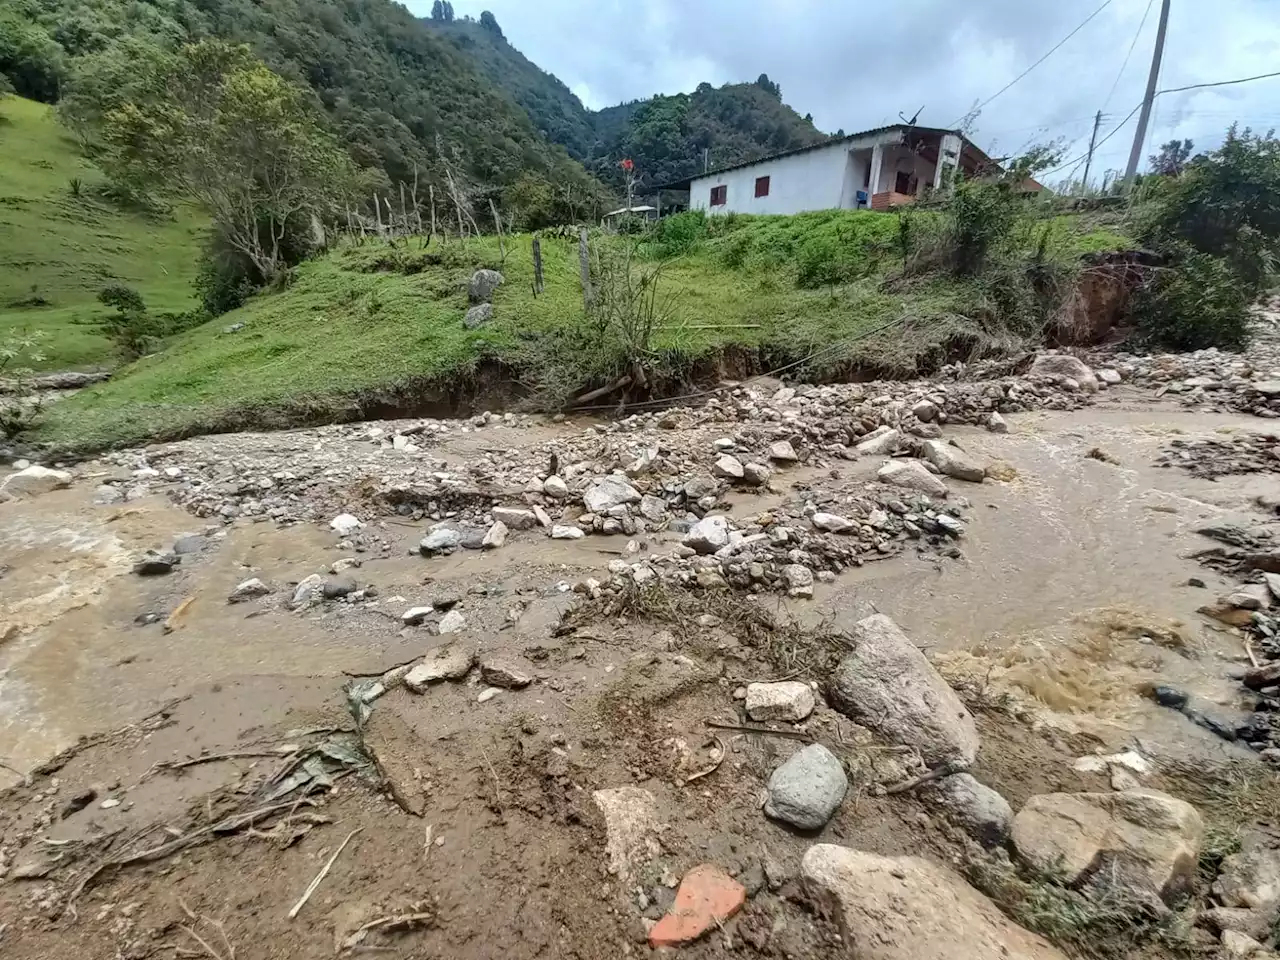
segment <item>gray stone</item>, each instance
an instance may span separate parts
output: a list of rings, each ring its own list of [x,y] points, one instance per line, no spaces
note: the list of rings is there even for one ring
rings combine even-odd
[[[47,468],[39,465],[31,465],[10,475],[0,484],[0,498],[7,497],[20,498],[37,496],[70,486],[73,476],[66,471]]]
[[[504,282],[504,277],[500,272],[488,269],[481,269],[474,272],[468,284],[468,294],[470,301],[474,304],[487,303],[498,286]]]
[[[724,454],[717,459],[712,469],[713,475],[725,480],[736,481],[743,479],[744,475],[744,466],[735,456]]]
[[[511,530],[523,530],[532,529],[539,525],[536,514],[530,510],[500,507],[494,507],[491,512],[494,520],[502,523]]]
[[[440,527],[429,532],[427,536],[420,541],[419,550],[425,556],[451,552],[461,546],[463,541],[463,536],[461,532],[455,529],[447,527]]]
[[[611,508],[639,502],[642,495],[623,477],[612,475],[598,480],[584,493],[584,503],[588,511],[594,514],[606,514]]]
[[[187,534],[176,539],[173,546],[173,552],[181,556],[199,554],[204,550],[207,540],[203,535],[195,534]]]
[[[659,454],[658,446],[644,449],[639,456],[625,467],[624,471],[628,477],[633,478],[641,477],[650,472]]]
[[[668,507],[666,501],[658,497],[646,494],[642,497],[639,507],[640,514],[646,519],[654,523],[659,523],[668,518]]]
[[[1007,434],[1009,430],[1007,421],[997,412],[992,412],[988,417],[985,424],[988,431],[997,434]]]
[[[728,545],[730,537],[727,518],[721,516],[710,516],[696,522],[682,540],[683,545],[691,548],[700,554],[712,554]]]
[[[1098,379],[1103,383],[1113,386],[1122,383],[1122,376],[1120,372],[1114,369],[1104,368],[1096,372]]]
[[[814,693],[808,684],[796,680],[767,683],[751,683],[746,687],[745,708],[750,719],[758,721],[772,721],[801,722],[811,714],[816,704]]]
[[[996,905],[952,871],[917,857],[886,857],[829,844],[817,844],[809,848],[801,861],[801,876],[809,893],[833,900],[844,943],[855,946],[849,955],[864,960],[1067,960],[1064,955],[1044,939],[1021,928],[1006,917]]]
[[[1069,355],[1045,354],[1037,356],[1028,372],[1029,377],[1053,377],[1068,378],[1075,381],[1084,392],[1097,392],[1098,382],[1090,368],[1077,358]]]
[[[844,798],[848,784],[846,774],[839,760],[822,744],[810,744],[799,751],[773,772],[768,783],[768,799],[764,808],[766,815],[785,822],[803,830],[819,830],[830,820]]]
[[[810,518],[814,527],[825,532],[832,532],[836,533],[845,532],[858,526],[851,520],[841,516],[823,512],[817,512]]]
[[[770,445],[768,454],[770,459],[781,463],[790,463],[798,461],[798,457],[793,446],[788,440],[777,441]]]
[[[585,536],[584,532],[579,528],[575,526],[563,525],[554,525],[551,529],[550,536],[552,539],[565,540],[575,540]]]
[[[492,320],[494,308],[491,303],[482,303],[469,308],[464,315],[463,323],[464,329],[478,329]]]
[[[944,475],[969,482],[980,483],[985,479],[985,470],[957,448],[941,440],[928,440],[923,443],[922,455]]]
[[[719,490],[719,485],[716,480],[705,474],[700,474],[688,479],[682,489],[687,499],[695,501],[700,500],[704,497],[714,494]]]
[[[324,578],[318,574],[312,574],[300,581],[295,588],[290,603],[291,608],[295,609],[309,605],[319,599],[322,587],[324,583]]]
[[[960,700],[925,657],[889,617],[877,614],[856,623],[852,631],[853,651],[842,660],[832,678],[829,694],[836,709],[880,734],[892,743],[915,747],[929,767],[950,763],[967,767],[974,761],[980,741],[974,720]]]
[[[466,622],[464,615],[456,610],[449,610],[442,618],[438,625],[438,632],[442,635],[459,632],[465,628]]]
[[[403,623],[410,626],[416,626],[422,624],[426,619],[430,615],[434,612],[434,608],[428,604],[424,606],[416,606],[409,609],[403,614],[401,618]]]
[[[135,564],[133,569],[136,574],[143,576],[153,576],[167,574],[182,561],[176,553],[152,551],[148,551]]]
[[[1212,887],[1212,892],[1219,903],[1228,908],[1272,909],[1280,904],[1280,851],[1277,838],[1257,830],[1249,830],[1242,837],[1240,850],[1224,859],[1219,874]]]
[[[923,423],[931,423],[937,419],[939,412],[937,405],[928,400],[921,400],[914,405],[911,411],[914,416]]]
[[[482,543],[483,548],[488,549],[497,549],[504,545],[508,532],[506,524],[501,521],[495,521],[489,528],[485,534]]]
[[[1014,819],[1011,836],[1018,855],[1035,869],[1061,877],[1064,883],[1075,884],[1102,873],[1111,887],[1138,896],[1154,893],[1170,903],[1189,888],[1195,876],[1205,826],[1194,806],[1155,790],[1134,790],[1115,793],[1048,794],[1031,797]]]
[[[917,461],[892,460],[877,470],[877,480],[887,484],[917,491],[933,497],[944,498],[949,494],[946,484]]]
[[[804,598],[812,598],[814,590],[814,576],[810,569],[801,564],[788,564],[783,567],[781,572],[787,587],[788,595],[793,597]]]
[[[498,659],[486,659],[481,662],[480,671],[482,680],[491,686],[507,689],[519,689],[529,685],[533,679],[532,675],[509,661]]]
[[[767,466],[753,462],[749,462],[743,465],[743,479],[744,483],[750,486],[766,486],[771,478],[771,472]]]
[[[949,818],[985,847],[993,847],[1003,844],[1009,834],[1013,819],[1013,810],[1001,794],[981,783],[967,773],[957,773],[927,785],[920,790],[921,798],[941,808]]]
[[[461,680],[467,675],[475,661],[474,652],[455,643],[437,648],[429,652],[418,664],[414,665],[404,677],[404,685],[413,693],[423,693],[431,684],[446,680]]]
[[[250,578],[238,584],[228,597],[228,603],[239,603],[268,595],[273,592],[271,587],[258,578]]]
[[[592,796],[605,821],[606,845],[605,849],[609,873],[626,883],[633,873],[658,856],[662,850],[658,837],[660,827],[656,801],[651,793],[633,785],[595,791]]]
[[[897,447],[901,439],[899,431],[888,428],[880,428],[855,445],[858,453],[865,455],[880,455],[892,453]]]
[[[1259,381],[1251,384],[1251,389],[1267,397],[1272,397],[1280,395],[1280,381]]]
[[[357,591],[358,587],[357,581],[350,577],[331,577],[322,584],[321,593],[324,599],[339,599],[347,596]]]
[[[558,476],[554,475],[548,477],[543,483],[543,491],[546,495],[556,499],[562,499],[568,496],[568,489],[564,480]]]

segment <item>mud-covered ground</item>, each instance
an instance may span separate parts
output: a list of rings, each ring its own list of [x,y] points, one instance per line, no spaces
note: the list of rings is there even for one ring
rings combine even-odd
[[[812,599],[789,597],[765,575],[747,589],[680,583],[677,530],[658,523],[636,533],[551,540],[544,528],[511,529],[501,547],[424,557],[418,547],[436,517],[487,523],[492,505],[546,508],[557,523],[574,513],[519,479],[552,451],[572,461],[604,464],[630,440],[589,423],[518,418],[419,430],[402,422],[255,437],[217,436],[76,465],[70,486],[0,503],[0,779],[9,785],[0,802],[0,947],[6,957],[319,957],[379,950],[402,957],[612,958],[648,954],[647,927],[670,907],[678,879],[695,864],[714,863],[743,882],[750,897],[738,916],[684,951],[694,956],[830,957],[846,949],[837,920],[797,882],[798,860],[814,840],[958,863],[967,845],[918,791],[880,795],[916,770],[824,703],[788,736],[746,732],[737,690],[751,681],[791,678],[824,686],[821,657],[794,638],[833,638],[873,611],[890,615],[967,697],[984,737],[974,775],[1018,807],[1035,793],[1109,789],[1108,775],[1074,770],[1080,755],[1137,748],[1157,765],[1146,784],[1180,791],[1159,763],[1263,763],[1143,695],[1144,684],[1174,685],[1224,723],[1242,715],[1236,676],[1249,660],[1238,632],[1195,611],[1238,581],[1195,560],[1205,524],[1238,523],[1265,531],[1280,500],[1280,476],[1248,446],[1249,471],[1194,470],[1165,465],[1188,440],[1226,440],[1267,426],[1246,412],[1205,412],[1170,395],[1120,384],[1075,409],[1008,412],[1008,433],[986,430],[975,415],[939,431],[990,470],[984,483],[945,480],[965,531],[957,541],[871,533],[868,555],[815,584]],[[772,462],[767,485],[722,484],[717,508],[745,531],[763,513],[805,522],[804,504],[852,504],[873,489],[884,455],[842,455],[783,418],[761,418],[796,439],[797,462]],[[798,834],[762,814],[765,781],[805,739],[824,743],[850,770],[850,794],[821,834]],[[751,460],[750,420],[727,404],[636,427],[635,449],[660,430],[672,476],[636,482],[653,491],[715,464],[725,435]],[[363,708],[353,704],[375,679],[450,642],[523,674],[531,683],[511,690],[478,669],[417,694],[398,684]],[[654,817],[617,859],[595,793],[632,785],[655,797]],[[663,609],[609,604],[622,560],[656,569]],[[137,576],[135,561],[192,533],[202,538],[169,574]],[[291,603],[297,585],[311,575],[356,581],[346,597]],[[235,604],[227,596],[252,577],[273,592]],[[347,511],[364,524],[344,537],[328,521]],[[463,616],[458,633],[436,635],[445,609]],[[423,624],[407,625],[401,615],[422,604],[436,608]],[[764,630],[746,608],[796,627]],[[290,917],[312,880],[327,869],[312,896]],[[302,769],[308,778],[278,793]]]

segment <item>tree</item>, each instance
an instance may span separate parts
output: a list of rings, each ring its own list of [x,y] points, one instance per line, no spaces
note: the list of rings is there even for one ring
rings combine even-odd
[[[447,22],[453,22],[455,18],[453,4],[448,0],[443,0],[442,4],[443,8],[443,19]]]
[[[1150,155],[1149,160],[1153,173],[1168,176],[1176,176],[1181,173],[1191,155],[1193,148],[1193,140],[1185,139],[1181,141],[1174,139],[1162,145],[1158,154]]]
[[[0,13],[0,75],[7,76],[15,92],[22,96],[50,103],[57,99],[61,82],[65,72],[65,56],[62,49],[39,24],[23,19],[15,10]]]
[[[486,10],[481,13],[479,21],[481,27],[496,35],[497,37],[506,39],[495,17],[491,12]]]
[[[433,21],[442,21],[444,18],[444,6],[441,0],[434,0],[430,16]]]
[[[303,93],[254,58],[247,47],[206,41],[182,49],[151,84],[105,117],[103,164],[115,179],[139,190],[149,189],[199,202],[211,215],[216,229],[229,245],[247,255],[264,283],[273,279],[283,265],[288,235],[309,232],[313,218],[330,221],[356,186],[348,158],[321,123]]]
[[[756,85],[768,93],[775,98],[781,100],[781,91],[780,86],[776,83],[772,82],[766,73],[763,73],[757,78]]]
[[[813,117],[812,113],[806,113],[804,117],[805,122],[812,124],[813,122]]]

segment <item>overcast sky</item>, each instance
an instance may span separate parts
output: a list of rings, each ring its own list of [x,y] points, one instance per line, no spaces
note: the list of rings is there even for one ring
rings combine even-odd
[[[821,0],[453,0],[457,16],[492,10],[509,41],[538,65],[560,77],[591,109],[665,92],[692,91],[699,82],[723,83],[753,80],[763,71],[781,85],[784,101],[801,113],[811,112],[820,130],[852,132],[897,121],[900,110],[909,117],[923,105],[921,124],[952,127],[976,102],[985,100],[1038,59],[1102,4],[1102,0],[968,0],[897,0],[893,3]],[[1107,7],[1039,67],[983,109],[973,129],[973,140],[993,154],[1014,152],[1029,143],[1063,136],[1069,160],[1085,151],[1094,111],[1104,109],[1103,137],[1142,100],[1161,5],[1149,0],[1112,0]],[[1280,0],[1173,0],[1160,89],[1280,71]],[[1262,129],[1280,125],[1280,78],[1158,97],[1145,153],[1173,137],[1194,139],[1197,149],[1216,146],[1233,118]],[[1134,120],[1100,147],[1095,172],[1126,163]],[[409,0],[409,9],[426,16],[431,0]],[[1136,34],[1137,44],[1122,75],[1120,69]]]

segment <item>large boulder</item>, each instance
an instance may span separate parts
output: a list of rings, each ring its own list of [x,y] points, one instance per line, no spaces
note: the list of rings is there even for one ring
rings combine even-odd
[[[968,773],[957,773],[926,785],[920,791],[921,799],[941,809],[947,818],[962,828],[983,846],[994,847],[1004,843],[1009,834],[1013,819],[1013,809],[1000,793],[978,781]]]
[[[799,751],[774,771],[768,783],[768,798],[763,811],[770,817],[783,821],[803,830],[819,830],[828,822],[844,798],[849,783],[841,762],[822,744],[810,744]]]
[[[944,498],[948,496],[948,489],[944,481],[932,473],[920,463],[914,460],[907,461],[891,460],[877,471],[877,478],[880,482],[926,494],[933,497]]]
[[[68,472],[44,467],[39,465],[31,465],[6,477],[0,487],[0,499],[32,497],[70,486],[73,476]]]
[[[873,455],[890,454],[896,449],[901,439],[899,431],[885,427],[880,427],[856,444],[856,450],[862,455]]]
[[[597,515],[603,515],[615,507],[640,502],[641,495],[624,477],[611,475],[596,481],[584,494],[584,503],[588,511]]]
[[[953,872],[917,857],[886,857],[829,844],[811,846],[801,861],[801,875],[810,892],[831,901],[845,941],[859,960],[1063,960],[1065,956],[1044,939],[1014,924],[990,901]]]
[[[831,679],[830,694],[834,706],[854,720],[873,729],[892,743],[913,746],[930,767],[946,763],[964,767],[974,762],[980,739],[973,719],[961,701],[925,657],[890,618],[879,613],[856,623],[852,631],[853,651],[842,660]]]
[[[497,287],[504,282],[504,277],[500,272],[488,269],[481,269],[474,272],[468,284],[468,295],[472,304],[488,303]]]
[[[1273,908],[1280,904],[1280,851],[1277,838],[1252,829],[1242,837],[1240,851],[1224,858],[1219,875],[1212,887],[1213,896],[1225,907],[1254,909]]]
[[[1036,357],[1027,374],[1032,377],[1059,377],[1073,379],[1083,391],[1092,393],[1098,391],[1098,382],[1092,370],[1078,358],[1069,355],[1053,354],[1044,354]]]
[[[730,540],[730,533],[727,518],[718,515],[703,518],[692,526],[681,542],[700,554],[712,554],[728,545]]]
[[[985,477],[985,469],[975,462],[959,449],[941,440],[925,440],[922,446],[923,456],[938,469],[941,474],[969,482],[982,483]]]
[[[1153,893],[1170,902],[1187,890],[1195,875],[1205,825],[1193,805],[1158,791],[1142,789],[1111,793],[1057,793],[1031,797],[1013,820],[1012,839],[1019,856],[1036,870],[1059,877],[1069,885],[1086,883],[1096,876],[1104,878],[1110,888],[1121,887],[1139,897]]]
[[[463,324],[464,328],[469,330],[481,328],[493,319],[493,306],[489,303],[481,303],[469,308],[464,315]]]

